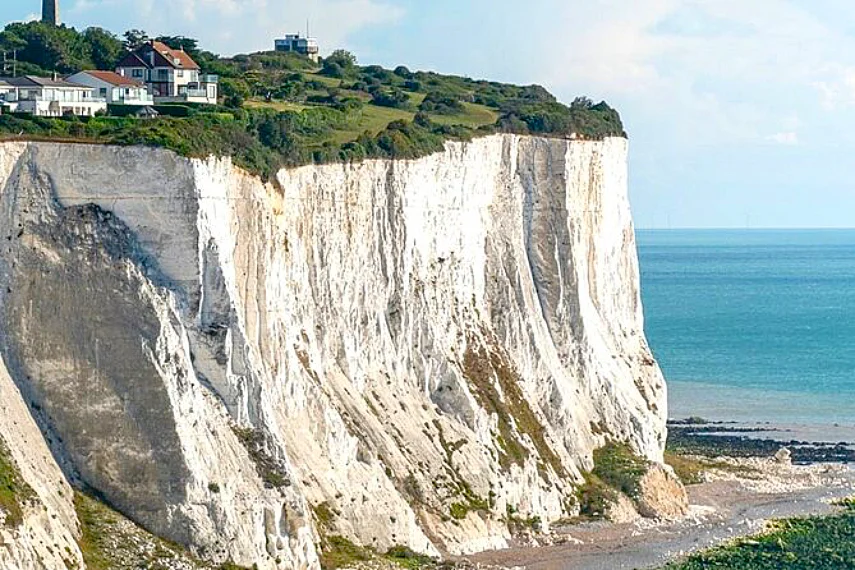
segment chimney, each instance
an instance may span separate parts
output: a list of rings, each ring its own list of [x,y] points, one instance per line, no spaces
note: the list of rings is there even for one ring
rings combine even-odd
[[[52,74],[52,81],[57,82],[58,80],[58,76],[57,72],[54,71]]]
[[[59,0],[43,0],[42,15],[42,22],[55,26],[59,26]]]

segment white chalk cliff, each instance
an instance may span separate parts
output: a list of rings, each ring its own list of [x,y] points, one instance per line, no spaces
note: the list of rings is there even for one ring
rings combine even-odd
[[[381,551],[398,544],[433,555],[465,553],[507,545],[506,512],[540,517],[545,525],[576,512],[574,489],[592,465],[592,451],[609,440],[626,441],[653,461],[661,461],[665,437],[665,386],[643,335],[636,248],[627,195],[626,139],[586,142],[499,135],[447,145],[445,151],[419,160],[312,166],[280,171],[275,184],[265,184],[223,159],[190,160],[162,150],[48,143],[3,143],[0,150],[0,436],[35,493],[18,528],[0,527],[0,568],[64,568],[68,560],[80,562],[79,533],[69,483],[90,491],[153,533],[188,546],[204,558],[266,568],[316,568],[320,535],[339,535]]]

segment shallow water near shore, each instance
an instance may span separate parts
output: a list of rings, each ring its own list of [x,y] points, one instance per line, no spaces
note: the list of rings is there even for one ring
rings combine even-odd
[[[855,426],[855,230],[640,230],[638,236],[646,330],[651,347],[669,383],[670,417],[700,416],[708,419],[818,426]]]
[[[701,382],[668,380],[669,400],[669,416],[673,419],[682,419],[694,416],[716,421],[731,421],[749,424],[773,424],[777,426],[819,426],[849,428],[855,436],[855,396],[802,392],[782,392],[753,388],[744,388]]]

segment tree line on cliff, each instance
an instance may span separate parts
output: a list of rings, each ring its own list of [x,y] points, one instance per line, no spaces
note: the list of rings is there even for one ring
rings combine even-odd
[[[187,156],[230,155],[240,165],[268,179],[282,166],[370,158],[415,158],[441,150],[447,140],[465,140],[495,131],[597,140],[610,136],[626,136],[619,114],[611,106],[582,97],[565,106],[540,85],[522,86],[412,70],[402,66],[389,70],[375,65],[361,66],[354,55],[338,49],[318,64],[296,54],[268,52],[222,57],[201,48],[197,40],[181,36],[157,36],[158,40],[189,53],[205,72],[220,75],[222,106],[169,105],[156,107],[162,116],[154,120],[139,119],[115,108],[108,117],[50,119],[7,114],[0,118],[0,134],[31,138],[95,141],[116,144],[139,144],[166,147]],[[122,54],[150,38],[147,33],[132,29],[120,37],[102,28],[89,28],[81,32],[66,26],[55,27],[36,22],[9,24],[0,34],[0,50],[17,55],[17,74],[70,74],[83,69],[111,69]]]

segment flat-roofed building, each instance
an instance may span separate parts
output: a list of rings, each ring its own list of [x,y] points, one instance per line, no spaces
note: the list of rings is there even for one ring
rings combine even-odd
[[[274,44],[275,50],[281,52],[294,52],[305,56],[315,62],[319,60],[319,43],[313,38],[303,37],[299,34],[290,34],[281,39],[275,39]]]

